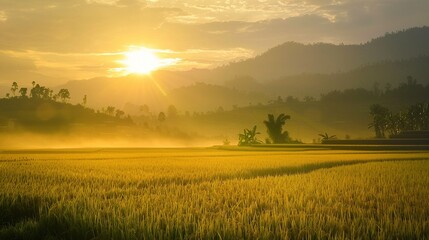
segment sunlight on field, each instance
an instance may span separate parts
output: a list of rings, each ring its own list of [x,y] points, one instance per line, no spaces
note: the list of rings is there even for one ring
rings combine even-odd
[[[0,212],[4,213],[0,220],[0,240],[19,236],[26,239],[38,239],[47,236],[63,236],[67,239],[164,239],[235,239],[340,238],[423,238],[429,236],[429,153],[420,152],[304,151],[278,151],[274,152],[254,151],[225,151],[213,149],[145,149],[111,150],[84,149],[71,151],[4,151],[0,153]]]

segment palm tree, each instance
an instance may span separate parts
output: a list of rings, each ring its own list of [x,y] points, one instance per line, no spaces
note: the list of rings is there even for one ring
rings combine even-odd
[[[261,134],[256,130],[257,126],[255,125],[251,130],[249,129],[244,129],[243,133],[241,134],[239,134],[239,141],[238,145],[241,146],[243,146],[255,144],[259,144],[262,142],[256,138],[256,135]]]
[[[325,132],[324,134],[319,134],[320,138],[321,136],[323,141],[327,140],[331,140],[336,139],[336,135],[329,135],[329,134]]]
[[[279,143],[285,143],[289,141],[289,135],[287,131],[283,131],[283,125],[287,122],[285,121],[291,118],[291,117],[282,113],[276,119],[273,114],[268,114],[268,120],[264,120],[264,123],[267,128],[267,132],[269,136],[274,144]]]

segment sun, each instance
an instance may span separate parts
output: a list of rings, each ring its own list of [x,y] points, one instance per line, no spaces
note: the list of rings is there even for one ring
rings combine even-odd
[[[129,51],[123,54],[125,59],[118,61],[120,63],[125,67],[120,69],[128,74],[143,74],[147,75],[154,71],[167,66],[173,65],[179,61],[178,59],[161,58],[156,54],[157,50],[141,47],[137,48],[133,48]]]
[[[124,53],[125,59],[120,61],[124,66],[126,68],[124,69],[127,73],[142,74],[148,74],[162,66],[161,60],[154,52],[149,49],[145,48],[141,48]]]

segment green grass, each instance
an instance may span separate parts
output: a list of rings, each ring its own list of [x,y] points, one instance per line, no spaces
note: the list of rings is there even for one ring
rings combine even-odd
[[[225,150],[196,148],[192,149],[114,149],[4,150],[0,152],[0,239],[256,239],[320,239],[429,239],[429,153],[405,151],[339,151],[290,149],[271,151],[238,150],[233,148]]]

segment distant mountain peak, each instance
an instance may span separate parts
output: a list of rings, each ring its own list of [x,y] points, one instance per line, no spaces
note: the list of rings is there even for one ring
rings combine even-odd
[[[319,43],[305,44],[291,41],[278,45],[259,55],[253,58],[221,67],[213,71],[216,78],[231,79],[238,75],[248,75],[253,77],[260,81],[271,80],[287,76],[302,74],[314,74],[318,73],[325,74],[351,70],[361,66],[378,62],[392,60],[392,61],[409,59],[425,55],[429,55],[429,27],[417,27],[386,34],[362,44],[347,45],[341,44]]]

